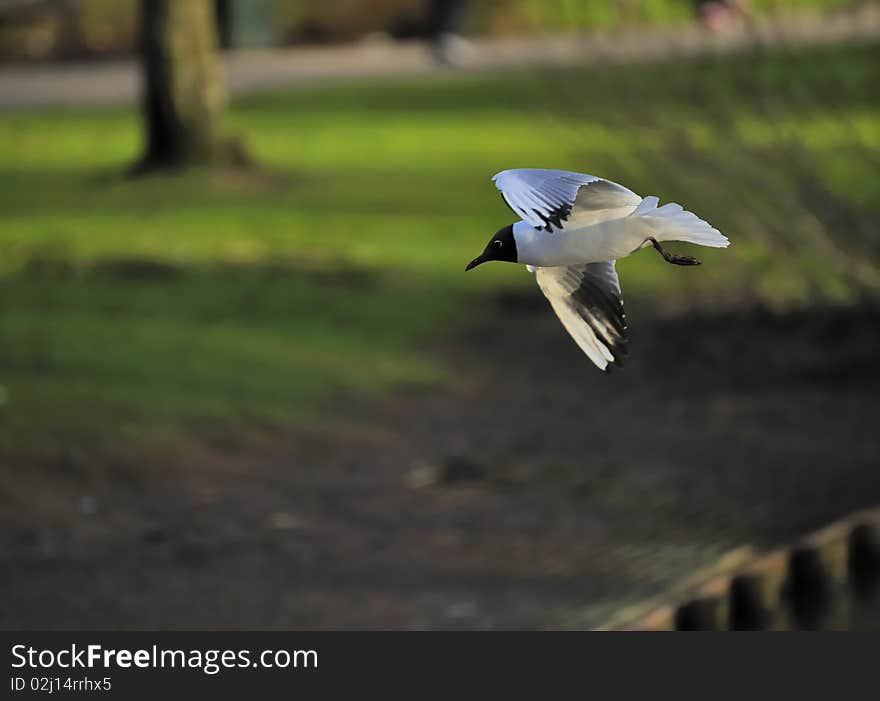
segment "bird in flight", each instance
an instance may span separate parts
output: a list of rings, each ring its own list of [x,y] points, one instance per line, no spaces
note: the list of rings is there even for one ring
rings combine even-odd
[[[500,229],[490,240],[481,254],[467,265],[466,271],[492,260],[526,264],[562,324],[580,348],[598,368],[608,371],[614,364],[621,365],[626,355],[627,329],[615,261],[648,246],[652,247],[669,263],[679,265],[700,265],[696,258],[671,253],[662,247],[662,241],[679,241],[717,248],[727,248],[729,240],[705,221],[673,202],[658,207],[659,198],[652,196],[643,198],[622,185],[590,175],[567,171],[543,169],[511,169],[495,174],[493,181],[507,204],[521,220]]]

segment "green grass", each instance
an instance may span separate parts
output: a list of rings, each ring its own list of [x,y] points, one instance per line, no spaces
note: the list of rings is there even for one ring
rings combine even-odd
[[[53,452],[65,447],[169,440],[204,419],[245,431],[250,422],[327,421],[333,396],[379,394],[407,385],[428,386],[451,379],[432,348],[460,324],[479,322],[492,308],[486,293],[503,286],[527,288],[534,284],[518,266],[491,265],[464,276],[463,267],[497,228],[513,219],[487,179],[501,168],[533,165],[576,168],[620,180],[637,191],[683,202],[724,230],[735,244],[727,251],[699,251],[704,267],[682,272],[645,253],[620,262],[621,281],[628,297],[673,303],[732,304],[753,298],[785,306],[820,299],[844,302],[878,289],[871,249],[880,194],[880,67],[872,50],[850,50],[570,72],[551,76],[530,72],[489,75],[458,75],[301,89],[239,103],[230,115],[230,128],[245,135],[265,174],[195,173],[175,178],[127,179],[121,173],[138,155],[138,115],[125,109],[14,113],[0,117],[0,454]]]
[[[596,32],[636,27],[678,24],[694,21],[694,4],[689,0],[490,0],[469,3],[463,22],[465,31],[478,34],[502,34],[514,32]],[[402,24],[419,26],[426,4],[420,0],[359,0],[354,6],[350,0],[324,0],[320,3],[303,0],[273,0],[270,14],[279,37],[321,36],[326,40],[349,40],[375,32],[400,30]],[[79,0],[80,26],[86,47],[98,53],[133,47],[135,42],[138,6],[137,0]],[[750,0],[747,4],[750,14],[757,18],[827,12],[859,6],[859,0]],[[5,33],[15,36],[13,23]],[[0,26],[0,42],[5,34]]]
[[[469,22],[475,31],[491,30],[550,31],[575,31],[598,32],[637,26],[679,24],[694,21],[694,3],[687,0],[641,0],[637,2],[622,0],[507,0],[503,2],[471,3]],[[855,0],[752,0],[746,4],[751,15],[758,18],[782,15],[789,16],[806,12],[825,12],[855,7]]]

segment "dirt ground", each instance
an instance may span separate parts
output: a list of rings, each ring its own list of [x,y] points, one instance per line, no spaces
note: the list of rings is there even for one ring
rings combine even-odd
[[[30,468],[28,477],[47,498],[4,514],[0,544],[0,625],[4,628],[567,628],[599,625],[623,605],[657,593],[734,547],[779,545],[856,509],[880,504],[880,311],[869,308],[778,316],[762,311],[661,318],[645,309],[630,307],[631,355],[626,368],[604,376],[589,365],[536,294],[496,299],[492,321],[470,329],[443,348],[458,380],[441,389],[404,391],[391,399],[339,403],[333,430],[271,436],[249,443],[219,437],[159,466],[137,463],[97,468],[81,455]],[[44,503],[67,503],[55,513]]]

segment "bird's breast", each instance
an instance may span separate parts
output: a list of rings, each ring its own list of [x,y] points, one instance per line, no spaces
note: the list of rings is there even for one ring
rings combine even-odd
[[[552,233],[530,227],[514,227],[514,235],[517,247],[518,262],[543,267],[583,264],[624,257],[638,247],[638,242],[628,241],[629,237],[623,236],[619,226],[614,226],[615,222],[604,222],[593,226],[572,230],[559,230]]]

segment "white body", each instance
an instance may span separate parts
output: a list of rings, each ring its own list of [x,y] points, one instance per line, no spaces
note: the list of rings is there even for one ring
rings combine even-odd
[[[624,218],[577,229],[564,229],[551,234],[535,228],[523,221],[513,224],[513,234],[517,248],[518,262],[541,267],[582,264],[622,258],[639,249],[647,237],[652,235],[648,227],[639,225],[633,226]]]
[[[607,209],[602,213],[613,217],[596,221],[596,216],[578,217],[576,211],[564,227],[551,233],[533,226],[524,220],[513,224],[513,234],[517,248],[518,262],[543,267],[586,264],[623,258],[649,244],[647,240],[652,237],[659,241],[677,240],[713,247],[727,247],[728,240],[709,224],[674,203],[656,208],[657,198],[647,197],[636,206]]]

